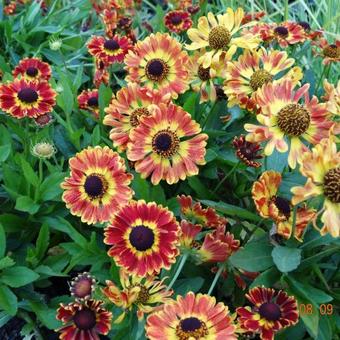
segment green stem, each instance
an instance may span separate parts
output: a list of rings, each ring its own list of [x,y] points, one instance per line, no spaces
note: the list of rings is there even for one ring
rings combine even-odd
[[[215,194],[222,185],[231,174],[236,170],[240,163],[238,163],[240,162],[236,163],[233,167],[224,177],[217,185],[213,191],[212,194]]]
[[[323,80],[325,75],[326,75],[327,78],[328,75],[330,70],[331,64],[331,63],[329,64],[325,67],[324,67],[321,75],[316,87],[315,88],[314,93],[317,94],[317,92]]]
[[[42,183],[43,179],[43,163],[42,159],[39,159],[39,180],[40,184]]]
[[[211,295],[212,292],[215,287],[220,276],[224,268],[224,267],[222,264],[216,273],[213,281],[209,289],[207,294],[210,295]]]
[[[293,209],[293,214],[292,229],[291,235],[290,237],[294,239],[295,234],[296,222],[297,210],[298,208],[296,204]]]
[[[184,266],[189,255],[188,253],[187,253],[183,255],[181,259],[178,267],[174,275],[174,276],[171,281],[167,288],[167,290],[170,290],[173,285],[177,279],[180,273]]]
[[[287,0],[285,0],[284,16],[284,21],[287,21],[288,20],[289,8],[289,1]]]
[[[210,111],[205,118],[202,124],[201,125],[202,128],[205,127],[206,124],[209,118],[213,112],[217,102],[217,101],[216,99],[212,106]]]

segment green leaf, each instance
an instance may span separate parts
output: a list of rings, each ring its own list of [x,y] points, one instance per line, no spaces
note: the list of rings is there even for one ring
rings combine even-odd
[[[207,163],[212,161],[218,157],[218,154],[212,149],[208,149],[205,156],[205,159]]]
[[[0,284],[0,308],[7,312],[9,315],[13,316],[17,313],[18,305],[17,297],[16,296],[7,286]]]
[[[103,117],[105,113],[104,110],[109,104],[111,100],[112,96],[112,91],[110,87],[109,86],[107,87],[102,83],[99,88],[98,97],[100,112],[100,117]]]
[[[100,126],[98,125],[93,129],[91,141],[93,146],[95,146],[99,144],[100,142],[101,135],[100,134]]]
[[[198,177],[189,177],[188,179],[188,183],[198,196],[199,197],[203,198],[204,197],[210,199],[208,198],[212,198],[212,195],[208,189],[207,186],[202,183]]]
[[[229,259],[230,263],[234,266],[250,272],[262,271],[267,269],[273,265],[273,261],[271,255],[272,250],[272,246],[266,241],[253,241],[247,243],[244,248],[242,248],[232,255]]]
[[[65,177],[65,173],[61,173],[57,172],[58,173],[53,173],[46,178],[43,182],[40,187],[40,193],[39,195],[42,201],[52,200],[54,199],[61,194],[62,190],[60,186],[60,184],[63,180]]]
[[[31,166],[22,156],[21,159],[21,166],[23,173],[24,176],[27,181],[35,187],[37,187],[39,184],[39,179],[37,174],[36,174]]]
[[[216,202],[208,200],[200,200],[200,202],[217,210],[218,211],[223,213],[229,216],[233,216],[250,220],[256,222],[260,222],[262,218],[246,209],[241,208],[221,201],[220,202]]]
[[[11,318],[11,316],[4,312],[0,312],[0,330]],[[1,7],[1,4],[0,6]],[[1,8],[0,9],[1,11]]]
[[[192,277],[194,278],[182,279],[177,279],[173,287],[173,288],[175,292],[175,296],[180,295],[184,296],[185,295],[190,291],[195,292],[199,291],[199,289],[203,286],[204,280],[202,277]]]
[[[40,205],[35,203],[30,197],[26,196],[21,196],[17,198],[15,208],[16,209],[20,211],[27,212],[33,215],[34,214],[39,210],[40,206]]]
[[[281,173],[287,165],[288,152],[283,153],[279,152],[275,149],[271,155],[266,157],[265,162],[264,160],[263,166],[264,170],[273,170]]]
[[[3,258],[5,254],[6,248],[6,236],[5,231],[1,223],[0,224],[0,258]]]
[[[250,286],[250,288],[253,288],[258,286],[262,286],[262,285],[269,288],[274,286],[274,285],[280,278],[280,272],[274,267],[273,267],[263,272],[258,276],[255,279]]]
[[[49,228],[47,224],[43,224],[43,225],[40,230],[39,233],[36,243],[36,257],[40,260],[42,259],[48,247],[49,243]]]
[[[134,177],[131,186],[135,193],[135,197],[138,199],[143,199],[147,202],[151,201],[150,200],[150,185],[146,180],[141,178],[140,174],[134,173]]]
[[[15,261],[9,257],[7,256],[3,258],[0,261],[0,270],[4,269],[5,268],[13,266],[15,263]]]
[[[274,262],[276,266],[281,272],[286,273],[295,270],[299,265],[301,261],[301,250],[296,248],[292,248],[280,246],[276,246],[273,250],[272,253],[272,257]]]
[[[11,149],[11,144],[5,144],[0,146],[0,162],[2,162],[6,161],[9,155],[10,155]]]
[[[11,287],[17,288],[18,287],[24,286],[38,279],[39,275],[30,269],[26,267],[22,266],[13,266],[15,267],[5,268],[2,272],[0,279],[1,281]]]
[[[55,309],[49,308],[43,303],[39,302],[31,301],[28,302],[34,312],[37,316],[37,318],[49,329],[53,329],[51,330],[58,328],[61,324],[55,317],[56,314]]]

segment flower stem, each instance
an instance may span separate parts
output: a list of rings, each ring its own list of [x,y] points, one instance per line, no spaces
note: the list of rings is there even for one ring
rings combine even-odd
[[[167,290],[170,290],[173,285],[177,279],[189,255],[188,253],[187,253],[183,255],[180,261],[177,269],[170,283],[167,288]]]
[[[326,75],[326,77],[328,76],[331,65],[331,62],[330,64],[323,68],[323,70],[319,80],[315,88],[314,93],[317,94],[317,92],[323,80],[325,75]]]
[[[213,281],[209,289],[207,294],[210,295],[211,295],[212,292],[215,287],[218,280],[224,268],[224,267],[222,264],[216,273]]]
[[[298,208],[296,204],[293,209],[293,216],[292,227],[291,238],[294,238],[296,225],[297,207]]]
[[[212,194],[215,194],[222,185],[231,174],[236,170],[240,163],[238,163],[240,162],[236,163],[233,167],[224,177],[217,185],[213,191]]]

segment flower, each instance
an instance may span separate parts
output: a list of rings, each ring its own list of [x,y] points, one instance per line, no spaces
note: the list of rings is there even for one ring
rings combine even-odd
[[[285,48],[289,46],[290,45],[292,45],[304,42],[306,38],[306,35],[303,28],[298,24],[293,22],[282,22],[284,23],[277,24],[273,24],[272,29],[273,38],[277,41],[280,46],[280,47]]]
[[[98,88],[99,88],[102,83],[106,85],[108,85],[110,77],[110,76],[107,65],[105,65],[105,63],[99,59],[95,58],[95,64],[94,73],[93,82],[97,89]]]
[[[240,135],[239,137],[235,136],[233,140],[232,144],[236,150],[235,153],[238,158],[244,163],[248,166],[257,168],[261,166],[260,162],[255,161],[255,159],[259,159],[263,158],[263,154],[258,154],[262,149],[258,143],[253,143],[246,141],[244,136]]]
[[[77,301],[82,301],[90,299],[95,289],[96,282],[95,278],[88,273],[86,272],[82,272],[84,273],[79,274],[71,281],[70,288],[70,292],[73,297],[75,297],[76,302]]]
[[[326,101],[327,109],[332,115],[337,116],[335,115],[340,116],[340,80],[338,81],[337,86],[334,85],[330,83],[325,79],[323,84],[324,86],[325,93],[322,99]]]
[[[128,203],[134,192],[128,187],[133,177],[131,174],[127,174],[124,160],[118,154],[107,147],[96,146],[85,149],[78,153],[69,160],[69,164],[71,172],[70,177],[66,178],[61,186],[64,191],[62,198],[73,215],[80,216],[83,223],[92,224],[99,222],[106,222],[110,220],[121,207]]]
[[[232,322],[228,307],[221,303],[216,303],[216,298],[205,294],[199,294],[195,295],[193,292],[189,292],[185,297],[178,295],[176,300],[165,304],[163,309],[148,316],[146,326],[146,334],[149,340],[160,340],[181,339],[185,340],[194,339],[235,340],[238,338],[235,334],[236,328]]]
[[[121,268],[120,271],[120,282],[122,289],[118,288],[112,281],[106,280],[106,286],[102,291],[105,296],[115,305],[124,309],[123,313],[115,320],[115,323],[120,323],[124,318],[127,310],[131,310],[133,306],[137,306],[137,313],[138,319],[142,319],[144,317],[144,313],[150,313],[161,308],[162,307],[157,304],[169,302],[169,298],[173,293],[172,289],[166,290],[164,283],[165,278],[161,280],[158,280],[153,276],[140,277],[135,275],[131,275],[125,270]]]
[[[259,21],[262,17],[266,15],[266,12],[262,11],[259,12],[249,13],[245,15],[244,16],[241,22],[241,24],[246,24],[254,20]]]
[[[80,340],[84,339],[99,340],[98,334],[106,335],[111,330],[111,325],[112,313],[106,310],[102,307],[103,301],[88,300],[82,303],[74,302],[67,305],[61,304],[57,312],[57,319],[63,322],[64,326],[57,330],[61,333],[59,338],[66,340]]]
[[[225,262],[230,255],[234,252],[238,250],[240,245],[240,240],[235,240],[233,234],[224,232],[226,228],[225,225],[221,225],[211,232],[206,235],[202,245],[198,251],[198,255],[199,255],[202,262]]]
[[[291,236],[293,223],[292,204],[290,201],[285,198],[277,194],[282,180],[281,174],[274,171],[265,171],[258,180],[254,182],[252,189],[252,196],[258,212],[264,218],[271,218],[277,225],[277,234],[278,234],[287,239]],[[294,236],[297,240],[302,241],[302,235],[309,222],[315,215],[315,209],[307,209],[305,206],[297,208],[296,219]]]
[[[42,128],[49,125],[53,122],[53,118],[51,114],[50,113],[46,113],[46,114],[41,115],[35,118],[34,119],[35,125],[41,128]]]
[[[175,33],[180,33],[185,31],[189,29],[192,25],[192,21],[190,15],[191,14],[186,11],[182,10],[174,10],[167,13],[164,18],[164,23],[168,30]]]
[[[198,202],[193,203],[192,197],[190,196],[181,195],[176,197],[180,205],[181,213],[185,218],[193,223],[202,225],[203,227],[210,228],[216,228],[227,223],[227,220],[223,217],[219,216],[214,209],[210,207],[203,209],[200,203]]]
[[[170,93],[173,98],[177,98],[178,94],[185,92],[188,88],[188,73],[187,66],[189,58],[186,52],[182,51],[181,44],[168,34],[156,33],[149,36],[142,41],[138,41],[135,46],[133,51],[129,51],[124,61],[126,65],[125,69],[129,72],[126,78],[127,82],[135,82],[150,89],[156,89],[164,93]]]
[[[188,30],[188,37],[193,42],[185,47],[189,50],[195,50],[203,48],[207,48],[207,52],[199,58],[198,62],[205,68],[207,68],[213,63],[218,63],[220,58],[230,60],[237,50],[237,47],[249,49],[253,49],[257,47],[260,41],[260,39],[252,34],[245,34],[240,37],[234,37],[235,33],[246,26],[241,26],[241,22],[244,16],[244,12],[242,8],[238,8],[235,12],[230,8],[228,8],[225,14],[217,16],[217,21],[213,14],[209,12],[207,17],[204,16],[199,18],[197,28],[192,28]],[[246,25],[252,25],[250,23]]]
[[[319,196],[323,196],[324,200],[323,208],[318,213],[313,222],[315,228],[316,226],[316,218],[322,213],[321,219],[323,226],[320,232],[322,235],[329,233],[334,237],[340,237],[340,152],[337,151],[333,135],[329,139],[324,139],[311,150],[303,154],[301,161],[300,171],[303,176],[307,177],[307,181],[303,187],[299,186],[294,187],[290,190],[293,194],[292,202],[296,204],[312,197]]]
[[[246,97],[252,98],[254,93],[264,85],[272,82],[281,81],[287,77],[283,72],[288,70],[294,63],[294,59],[288,58],[288,54],[283,51],[275,51],[277,50],[267,51],[262,49],[258,51],[253,51],[245,50],[243,54],[236,61],[228,63],[224,86],[224,92],[229,98],[233,97],[237,97],[241,98]],[[229,106],[236,105],[232,101]],[[301,72],[301,78],[299,80],[303,77]]]
[[[40,79],[48,80],[51,76],[51,68],[48,63],[42,61],[38,58],[23,58],[19,63],[13,71],[13,76],[17,78],[19,74],[20,75],[28,79],[29,80],[42,80]]]
[[[108,250],[108,255],[114,258],[117,264],[123,267],[131,273],[139,276],[152,275],[159,272],[162,268],[169,269],[172,263],[174,263],[179,252],[177,248],[179,241],[179,226],[172,212],[153,202],[148,204],[143,200],[136,201],[138,202],[133,201],[123,207],[113,218],[111,222],[105,230],[105,236],[104,243],[113,246]]]
[[[41,142],[37,143],[31,147],[31,151],[32,155],[38,158],[44,159],[48,159],[52,157],[57,151],[53,144],[46,142]]]
[[[273,340],[276,332],[282,329],[295,325],[298,321],[299,317],[296,299],[292,296],[288,296],[287,293],[282,290],[276,291],[271,288],[259,287],[255,287],[246,294],[246,298],[252,303],[253,307],[240,307],[236,309],[238,315],[241,328],[245,331],[259,333],[262,340]]]
[[[79,108],[93,112],[95,117],[98,118],[99,116],[99,111],[98,94],[98,90],[96,89],[91,90],[87,89],[89,90],[83,90],[79,96],[78,97],[78,102]]]
[[[3,8],[4,14],[8,15],[12,15],[15,14],[15,13],[17,6],[16,0],[15,1],[11,1]]]
[[[324,58],[322,64],[327,65],[333,62],[339,62],[340,60],[340,40],[336,40],[334,43],[330,43],[324,38],[322,38],[317,40],[318,41],[313,44],[315,45],[320,49],[321,49],[320,53],[315,53],[320,56]]]
[[[163,179],[169,184],[177,183],[179,179],[183,180],[189,176],[197,175],[199,171],[197,165],[202,165],[206,163],[204,157],[206,152],[205,148],[208,135],[201,133],[201,129],[198,123],[191,119],[190,114],[186,112],[180,107],[170,103],[168,105],[161,103],[156,107],[154,107],[152,114],[143,118],[138,126],[130,132],[130,142],[128,143],[127,158],[131,161],[136,161],[135,170],[141,174],[142,179],[151,175],[151,182],[155,185]]]
[[[34,81],[29,81],[23,78],[21,79],[15,79],[11,82],[0,84],[0,108],[12,116],[19,119],[26,117],[35,118],[52,111],[55,102],[56,92],[52,89],[48,83],[44,81],[40,82]]]
[[[60,49],[62,45],[62,40],[56,37],[51,37],[49,40],[49,48],[54,51],[56,51],[60,50]]]
[[[181,229],[180,238],[179,237],[180,242],[180,246],[184,248],[191,249],[196,246],[196,242],[195,240],[196,236],[200,233],[202,229],[201,225],[197,224],[194,224],[185,220],[182,220],[180,224]]]
[[[268,141],[264,149],[265,156],[271,155],[275,147],[280,152],[284,152],[288,151],[288,146],[286,139],[290,140],[290,148],[288,158],[288,163],[291,168],[295,168],[297,160],[309,149],[303,143],[301,138],[313,144],[317,143],[328,135],[328,132],[334,123],[330,120],[325,104],[319,104],[317,97],[313,96],[311,100],[308,94],[309,84],[305,84],[295,92],[293,89],[294,86],[291,80],[286,80],[281,83],[277,84],[268,83],[256,92],[255,97],[257,103],[261,108],[261,113],[256,116],[257,119],[262,125],[245,124],[244,129],[250,133],[246,136],[246,140],[252,142],[261,142]],[[298,103],[302,96],[304,96],[305,101],[304,105]]]
[[[163,94],[157,91],[152,91],[145,88],[140,88],[138,84],[134,83],[129,83],[127,86],[118,91],[115,98],[113,98],[109,106],[105,109],[106,115],[104,118],[103,123],[113,127],[110,132],[110,138],[113,142],[113,145],[118,148],[119,151],[124,151],[127,147],[131,130],[140,124],[140,119],[144,116],[148,116],[152,113],[148,109],[150,105],[157,105],[160,103],[168,103],[170,99],[170,94],[163,95]]]
[[[90,54],[101,61],[105,64],[109,65],[116,62],[121,63],[123,62],[125,56],[132,47],[132,46],[128,38],[115,35],[113,38],[107,39],[101,36],[93,36],[89,42],[87,46]]]

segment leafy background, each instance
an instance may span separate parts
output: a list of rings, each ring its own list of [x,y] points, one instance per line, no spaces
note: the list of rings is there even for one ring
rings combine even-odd
[[[106,254],[101,225],[90,227],[81,223],[79,218],[73,217],[62,202],[60,184],[68,171],[67,160],[77,152],[89,145],[113,145],[108,138],[108,128],[102,125],[103,110],[108,104],[112,94],[125,84],[123,67],[119,64],[111,69],[112,79],[109,87],[101,85],[99,89],[100,120],[96,122],[89,113],[78,109],[77,96],[81,90],[92,87],[93,61],[87,51],[86,43],[90,36],[103,34],[103,27],[87,0],[66,1],[50,1],[47,15],[42,16],[37,2],[28,5],[17,15],[4,18],[0,3],[0,68],[4,71],[3,81],[12,79],[11,71],[23,56],[40,56],[51,64],[53,71],[52,85],[59,92],[53,114],[55,123],[41,130],[30,122],[15,120],[4,114],[0,114],[0,210],[0,327],[16,316],[25,321],[21,334],[28,339],[33,335],[38,339],[54,338],[50,331],[60,326],[54,315],[59,303],[70,301],[66,284],[74,274],[85,270],[90,271],[103,284],[106,278],[118,282],[118,269]],[[340,242],[328,236],[322,237],[310,227],[302,243],[292,240],[281,243],[270,242],[268,235],[272,224],[258,216],[250,195],[251,185],[264,170],[272,169],[283,173],[282,196],[290,199],[290,187],[304,183],[304,178],[296,171],[289,170],[285,154],[274,153],[263,162],[262,168],[255,170],[238,163],[230,144],[234,136],[244,132],[243,125],[250,117],[237,107],[228,110],[225,101],[200,105],[198,95],[189,91],[177,100],[201,125],[209,137],[206,164],[197,176],[173,186],[162,183],[155,187],[135,173],[132,185],[137,197],[163,204],[179,216],[179,207],[175,197],[179,194],[189,194],[227,217],[233,233],[241,240],[243,248],[228,260],[229,269],[236,268],[261,273],[249,287],[260,285],[285,289],[302,303],[313,305],[313,314],[304,314],[297,325],[278,335],[276,339],[316,339],[320,340],[339,339],[340,321],[337,307],[340,301],[339,278]],[[265,1],[220,1],[202,2],[201,9],[194,19],[212,10],[216,15],[227,8],[241,6],[247,11],[267,11],[265,20],[278,22],[284,19],[308,21],[313,29],[325,29],[327,38],[334,39],[339,31],[338,1]],[[322,94],[321,77],[324,70],[320,59],[313,57],[309,42],[301,46],[290,48],[288,52],[304,70],[304,82],[311,83],[310,93]],[[194,266],[188,261],[174,287],[176,294],[185,294],[188,290],[207,292],[214,275],[207,266]],[[152,1],[143,1],[140,15],[135,16],[133,25],[141,40],[148,34],[142,27],[142,22],[148,21],[156,31],[166,31],[162,21],[167,8]],[[218,299],[227,303],[232,310],[245,302],[244,292],[235,285],[232,272],[214,291]],[[144,339],[143,324],[128,318],[121,324],[114,326],[108,337],[112,339]],[[31,145],[44,140],[53,142],[58,151],[54,159],[41,161],[33,157],[30,152]],[[332,304],[334,308],[332,315],[321,315],[318,307],[323,304]],[[48,47],[50,39],[62,39],[62,48],[55,52]],[[328,77],[334,84],[339,74],[339,67],[333,65]],[[231,114],[231,120],[226,124],[221,123],[219,116]],[[87,22],[91,22],[88,30],[81,30]],[[161,275],[172,275],[175,267]],[[115,316],[121,312],[110,306]],[[176,37],[184,42],[187,38],[183,35]]]

